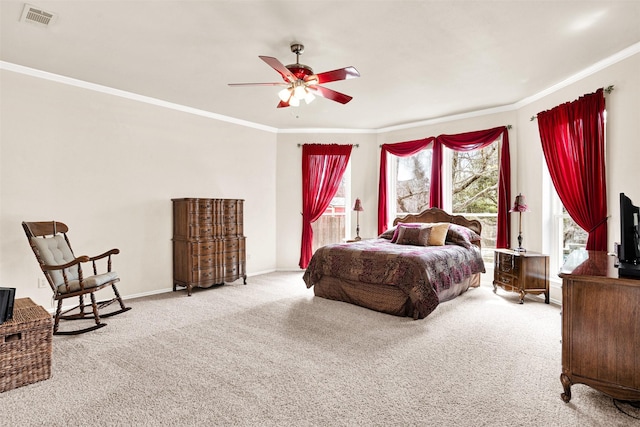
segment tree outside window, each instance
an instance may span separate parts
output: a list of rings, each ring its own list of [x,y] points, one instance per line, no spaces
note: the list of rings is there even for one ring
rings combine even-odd
[[[562,224],[562,239],[563,257],[562,261],[564,262],[567,256],[573,251],[577,249],[585,249],[588,237],[588,233],[578,225],[576,223],[569,215],[563,205]]]
[[[496,142],[482,149],[466,152],[452,151],[452,213],[465,216],[470,219],[478,219],[482,224],[482,248],[485,261],[493,261],[493,251],[496,247],[498,199],[499,163],[499,144]]]
[[[426,149],[407,157],[393,157],[396,161],[396,212],[398,216],[403,216],[410,213],[418,213],[429,207],[429,195],[432,155],[432,149]]]

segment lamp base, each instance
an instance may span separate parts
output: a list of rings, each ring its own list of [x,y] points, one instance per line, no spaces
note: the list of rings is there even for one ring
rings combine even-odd
[[[520,231],[517,239],[518,241],[518,248],[514,250],[518,252],[526,252],[526,248],[525,250],[522,246],[522,243],[523,239],[521,230]],[[521,228],[521,226],[519,227]]]
[[[353,241],[360,241],[361,239],[361,237],[359,236],[355,236],[357,237],[353,238]]]

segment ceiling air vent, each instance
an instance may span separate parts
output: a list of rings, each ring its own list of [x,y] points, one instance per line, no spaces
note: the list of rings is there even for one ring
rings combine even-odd
[[[55,21],[56,15],[52,13],[47,12],[29,4],[25,4],[21,18],[21,21],[26,22],[47,26]]]

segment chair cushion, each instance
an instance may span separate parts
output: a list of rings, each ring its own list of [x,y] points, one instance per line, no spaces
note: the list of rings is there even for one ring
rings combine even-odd
[[[49,238],[39,237],[31,237],[31,241],[36,247],[44,264],[48,266],[63,265],[76,259],[63,236],[58,234]],[[58,286],[64,283],[64,279],[61,270],[49,272],[55,285]],[[65,269],[65,273],[69,281],[78,279],[78,265],[70,268]]]
[[[102,274],[100,274],[93,276],[87,277],[83,279],[84,289],[88,289],[97,287],[111,281],[118,279],[118,274],[113,271]],[[80,290],[80,284],[79,280],[75,279],[76,280],[69,280],[69,290],[68,292],[64,282],[58,286],[58,292],[62,294],[67,293],[75,292]]]

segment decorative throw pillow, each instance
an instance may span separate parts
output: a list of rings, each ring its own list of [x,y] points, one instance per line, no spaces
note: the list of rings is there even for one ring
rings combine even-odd
[[[430,231],[428,241],[428,246],[443,246],[445,243],[449,228],[450,223],[435,223],[430,227]]]
[[[398,224],[391,239],[391,243],[396,243],[398,238],[399,233],[401,228],[419,228],[425,225],[424,223],[401,223],[399,224]]]
[[[468,228],[460,225],[454,224],[450,224],[446,238],[446,242],[465,247],[470,248],[473,244],[478,245],[481,240],[480,235]]]
[[[390,240],[392,239],[396,232],[397,228],[396,226],[393,227],[385,231],[377,237],[385,239]]]
[[[430,232],[430,229],[421,227],[404,227],[400,226],[396,242],[397,244],[406,245],[427,246]]]

